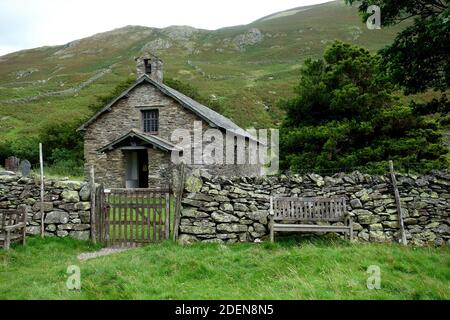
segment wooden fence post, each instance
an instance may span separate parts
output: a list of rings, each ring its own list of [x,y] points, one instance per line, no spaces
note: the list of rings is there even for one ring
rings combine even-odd
[[[273,197],[271,194],[270,199],[270,203],[269,220],[270,238],[270,240],[273,244],[274,240],[274,210],[273,201]]]
[[[175,204],[174,223],[173,234],[173,239],[175,242],[178,238],[178,232],[181,216],[180,218],[181,210],[181,203],[183,195],[185,180],[185,164],[181,162],[180,169],[180,176],[178,189],[176,193],[177,193],[175,199],[176,203]]]
[[[96,211],[94,214],[98,216],[98,222],[96,219],[97,236],[97,240],[102,243],[105,243],[105,233],[104,235],[105,230],[104,226],[105,222],[104,210],[106,210],[105,207],[105,201],[104,197],[105,197],[103,184],[100,184],[99,188],[97,189],[96,187],[96,200],[98,200],[96,206],[97,206]]]
[[[401,234],[401,241],[403,245],[407,245],[406,233],[405,232],[404,223],[403,212],[401,207],[400,196],[398,189],[397,182],[395,175],[394,169],[393,162],[391,159],[389,162],[391,178],[394,191],[396,204],[399,217],[399,221]]]
[[[90,187],[91,209],[90,218],[91,224],[91,239],[94,244],[98,243],[97,242],[97,235],[96,216],[97,210],[96,195],[95,174],[95,170],[93,165],[90,169]]]
[[[170,199],[170,191],[166,193],[165,198],[165,207],[166,205],[165,212],[165,219],[164,226],[165,224],[164,236],[164,240],[169,240],[170,238],[170,206],[171,208]]]
[[[45,224],[44,209],[44,178],[43,157],[43,150],[42,143],[39,143],[39,148],[40,168],[40,198],[41,202],[40,203],[41,223],[41,238],[44,238],[45,233],[45,229],[44,222]]]

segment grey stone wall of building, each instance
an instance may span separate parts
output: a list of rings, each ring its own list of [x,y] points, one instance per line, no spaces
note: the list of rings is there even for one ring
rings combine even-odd
[[[90,190],[87,183],[75,181],[45,181],[44,213],[45,235],[50,236],[65,237],[69,236],[79,240],[88,240],[90,237],[90,223],[91,219],[90,210]],[[39,235],[41,229],[40,182],[32,178],[28,178],[13,174],[4,172],[0,172],[0,209],[10,209],[25,208],[27,215],[27,233],[31,235]]]
[[[149,186],[164,186],[168,184],[167,180],[162,177],[164,173],[170,166],[171,161],[171,157],[170,153],[165,152],[158,149],[148,149],[149,163],[148,171],[149,179]]]
[[[269,177],[239,177],[235,178],[215,177],[203,172],[198,176],[190,176],[186,183],[179,234],[180,243],[188,243],[196,241],[213,242],[250,242],[264,240],[268,238],[270,195],[308,197],[323,196],[327,197],[342,196],[348,200],[348,208],[353,216],[355,237],[357,241],[368,242],[397,242],[400,237],[398,213],[396,207],[394,193],[389,175],[373,176],[356,172],[351,174],[337,174],[331,177],[323,177],[317,174]],[[450,244],[450,171],[444,171],[422,176],[410,175],[406,174],[397,176],[408,242],[414,246]]]
[[[199,117],[182,106],[175,100],[166,96],[150,84],[144,83],[135,88],[128,97],[117,102],[110,111],[102,115],[86,129],[84,150],[85,158],[85,176],[88,177],[91,166],[95,168],[96,181],[101,183],[110,188],[123,188],[125,184],[125,162],[123,153],[119,150],[110,151],[99,155],[96,151],[134,129],[143,130],[142,109],[159,109],[159,132],[158,136],[170,142],[172,134],[175,129],[187,129],[193,137],[194,121],[202,121]],[[150,183],[157,184],[163,180],[160,176],[161,171],[170,164],[170,154],[157,149],[149,149],[149,177]],[[260,165],[241,166],[237,165],[225,165],[223,166],[207,166],[208,170],[215,174],[230,176],[239,175],[243,173],[259,175]],[[204,132],[212,128],[204,121],[202,128]]]

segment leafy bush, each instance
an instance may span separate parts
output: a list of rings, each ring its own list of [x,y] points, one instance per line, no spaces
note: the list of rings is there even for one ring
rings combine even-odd
[[[416,114],[421,115],[425,115],[430,114],[439,113],[443,115],[448,115],[450,112],[450,102],[445,94],[444,94],[438,99],[434,98],[434,99],[426,103],[417,103],[413,101],[411,104],[411,107]]]
[[[0,166],[3,166],[4,162],[5,164],[5,159],[9,156],[13,154],[11,150],[11,144],[6,141],[0,141]]]
[[[63,160],[67,159],[69,154],[69,158],[74,158],[83,159],[83,152],[84,140],[83,133],[77,131],[78,127],[82,124],[82,120],[73,122],[50,124],[42,128],[39,137],[43,144],[44,151],[47,156],[47,159],[51,161],[58,160],[61,155],[64,154]],[[52,153],[56,152],[55,155]]]
[[[0,160],[3,164],[6,158],[13,155],[21,159],[26,159],[30,161],[32,165],[37,166],[39,163],[39,142],[43,144],[44,161],[46,162],[46,166],[54,166],[65,172],[70,173],[70,175],[79,175],[83,164],[83,134],[76,131],[81,123],[80,121],[73,122],[50,124],[43,127],[37,137],[30,137],[13,140],[6,140],[0,144]]]
[[[294,171],[300,171],[306,167],[315,170],[364,167],[369,168],[387,168],[386,161],[391,159],[400,164],[413,163],[424,169],[444,167],[448,165],[446,158],[447,149],[442,143],[442,139],[437,122],[417,116],[410,107],[399,104],[399,99],[392,94],[392,86],[380,73],[380,56],[371,54],[368,50],[339,42],[336,42],[325,51],[324,60],[307,60],[301,74],[300,83],[295,89],[297,96],[290,100],[281,102],[281,106],[286,110],[286,117],[282,125],[280,134],[281,167]]]
[[[7,140],[1,143],[0,144],[0,160],[3,165],[6,158],[13,155],[21,159],[26,159],[33,163],[39,163],[39,139],[35,137],[21,137],[20,139],[14,140]]]

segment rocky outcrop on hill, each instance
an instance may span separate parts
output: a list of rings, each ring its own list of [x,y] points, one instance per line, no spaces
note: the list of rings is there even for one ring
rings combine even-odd
[[[199,32],[199,30],[195,28],[188,26],[173,26],[163,29],[163,31],[170,39],[180,41],[187,41],[191,39],[193,35]]]
[[[168,49],[172,47],[172,43],[165,39],[159,38],[154,40],[149,42],[150,43],[145,44],[141,51],[152,51],[163,50]]]
[[[236,47],[239,51],[245,51],[248,46],[252,46],[257,44],[263,41],[264,37],[263,33],[258,29],[256,28],[252,28],[245,33],[237,36],[233,39],[233,42]]]

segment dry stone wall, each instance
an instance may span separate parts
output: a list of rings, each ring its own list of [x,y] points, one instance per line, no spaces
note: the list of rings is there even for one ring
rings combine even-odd
[[[318,174],[269,177],[242,177],[234,178],[214,177],[204,173],[197,177],[189,177],[182,204],[179,241],[184,244],[196,241],[228,243],[266,240],[268,236],[270,195],[277,195],[298,197],[333,196],[344,196],[347,200],[349,210],[353,216],[356,239],[363,242],[396,242],[400,238],[399,221],[390,175],[372,176],[355,172],[351,174],[337,174],[331,177],[323,177]],[[450,244],[450,234],[449,230],[450,220],[450,171],[443,171],[423,176],[409,175],[397,175],[398,185],[401,199],[408,242],[413,245],[438,245]]]
[[[202,171],[198,176],[189,176],[183,197],[179,233],[180,243],[190,243],[196,241],[228,243],[243,242],[257,242],[267,240],[269,231],[269,204],[271,195],[303,197],[326,196],[342,196],[347,199],[349,211],[353,214],[355,237],[360,242],[397,242],[400,237],[398,217],[393,190],[389,175],[373,176],[355,172],[351,174],[337,174],[331,177],[323,177],[315,174],[303,175],[264,177],[244,177],[230,178],[214,176]],[[397,177],[408,242],[413,245],[450,245],[450,171],[441,171],[422,176],[403,174]],[[47,236],[70,237],[83,240],[90,239],[90,191],[87,182],[65,181],[46,181],[44,210],[45,231]],[[39,181],[7,172],[0,172],[0,208],[26,208],[28,220],[27,233],[35,235],[40,233],[40,192]]]
[[[45,181],[44,213],[45,235],[50,236],[66,237],[69,236],[79,240],[88,240],[90,236],[90,190],[88,184],[84,182],[72,181]],[[27,233],[31,235],[36,235],[40,234],[41,226],[40,185],[39,181],[32,178],[22,177],[11,172],[0,172],[0,209],[10,209],[25,208],[27,215]]]

